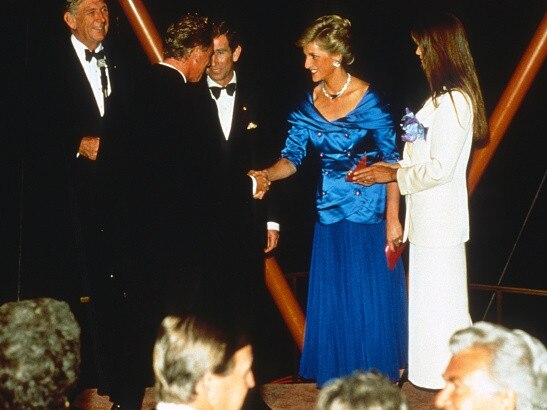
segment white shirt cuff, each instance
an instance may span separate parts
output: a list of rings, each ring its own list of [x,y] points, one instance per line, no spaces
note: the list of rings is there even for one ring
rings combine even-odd
[[[268,221],[267,224],[267,230],[273,230],[280,231],[280,224],[276,222],[270,221]]]

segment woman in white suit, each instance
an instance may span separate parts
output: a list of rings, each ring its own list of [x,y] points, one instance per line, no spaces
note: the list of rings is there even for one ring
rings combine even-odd
[[[409,380],[415,385],[430,389],[441,389],[445,384],[442,375],[450,358],[448,340],[454,332],[471,324],[468,306],[465,243],[469,238],[469,221],[466,171],[472,142],[487,139],[487,123],[482,95],[464,29],[459,19],[449,13],[425,18],[421,25],[412,31],[412,38],[417,46],[416,53],[419,57],[430,87],[430,96],[415,117],[410,113],[405,116],[407,127],[403,127],[406,133],[403,137],[406,141],[402,160],[396,164],[379,163],[354,173],[354,182],[366,185],[396,181],[406,201],[406,216],[404,233],[400,243],[409,240]]]

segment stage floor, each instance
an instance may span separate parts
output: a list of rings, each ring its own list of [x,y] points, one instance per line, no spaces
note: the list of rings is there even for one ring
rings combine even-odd
[[[318,391],[314,384],[310,383],[268,383],[261,387],[262,396],[267,405],[273,410],[313,410]],[[410,407],[414,410],[431,410],[435,409],[433,402],[435,394],[431,392],[421,390],[415,387],[410,383],[406,382],[402,388],[409,401]],[[76,408],[83,410],[110,410],[111,404],[106,396],[98,396],[96,389],[88,389],[78,396],[75,404]],[[147,388],[143,403],[142,410],[153,410],[155,404],[153,388]]]

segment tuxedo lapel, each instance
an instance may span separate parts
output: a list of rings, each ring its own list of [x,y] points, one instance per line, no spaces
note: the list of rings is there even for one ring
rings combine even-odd
[[[93,111],[96,117],[100,118],[100,112],[94,96],[91,84],[90,84],[83,67],[70,41],[68,44],[69,49],[68,50],[69,58],[60,61],[68,61],[66,76],[70,93],[74,93],[74,100],[65,102],[68,104],[72,104],[76,103],[81,104],[81,110]]]
[[[252,108],[249,103],[248,97],[246,93],[245,86],[238,83],[238,87],[236,92],[236,96],[234,104],[234,108],[232,118],[232,125],[230,135],[230,140],[234,139],[238,139],[244,137],[246,132],[247,127],[250,121],[250,109]]]
[[[216,140],[220,143],[225,143],[226,139],[224,134],[220,120],[217,103],[211,96],[210,101],[210,118],[214,118],[213,123],[214,133],[217,137]]]
[[[230,132],[229,141],[233,141],[233,139],[240,137],[241,129],[240,122],[241,118],[242,102],[243,98],[242,97],[242,91],[237,90],[235,96],[234,107],[232,115],[232,122]]]

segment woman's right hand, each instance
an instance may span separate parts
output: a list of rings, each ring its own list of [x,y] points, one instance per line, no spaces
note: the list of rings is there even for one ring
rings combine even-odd
[[[370,186],[377,183],[387,183],[396,181],[397,175],[397,171],[401,166],[397,163],[378,162],[368,167],[363,168],[352,173],[352,178],[353,182],[366,186]]]

